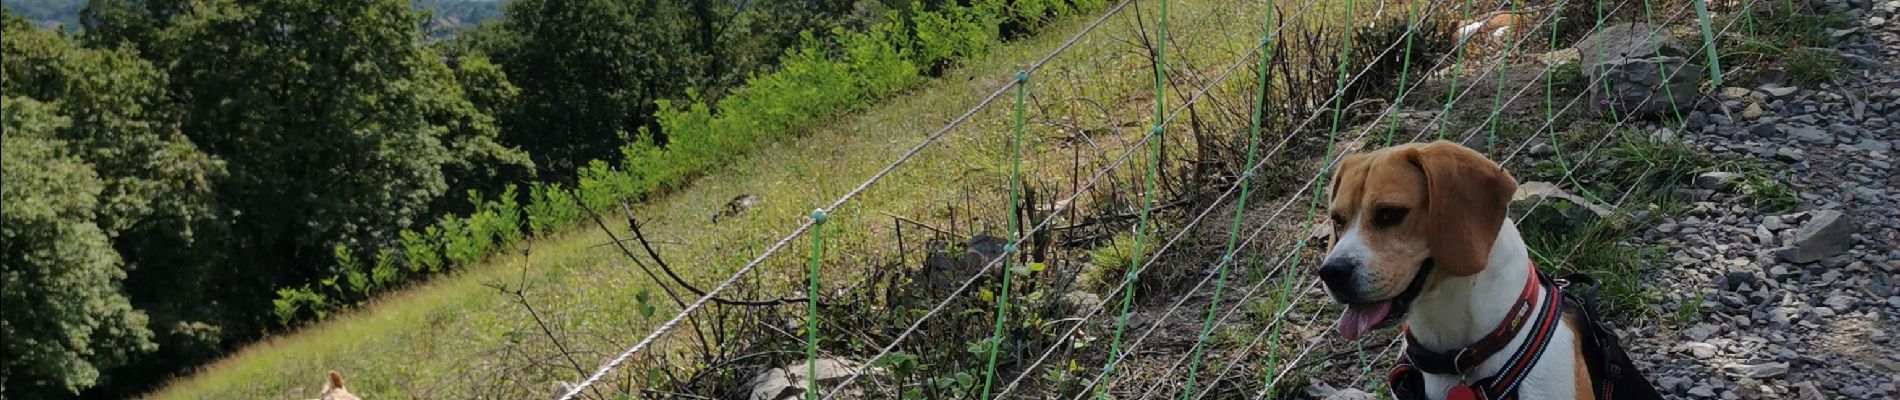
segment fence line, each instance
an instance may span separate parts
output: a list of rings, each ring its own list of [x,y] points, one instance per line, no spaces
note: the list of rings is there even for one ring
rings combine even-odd
[[[716,286],[706,294],[683,309],[676,315],[661,325],[656,330],[617,357],[604,364],[593,374],[579,384],[572,388],[563,398],[571,398],[587,387],[595,383],[603,376],[622,363],[632,355],[644,348],[648,346],[660,336],[671,330],[681,321],[693,311],[702,306],[711,298],[732,285],[735,281],[763,262],[764,259],[777,251],[787,245],[789,241],[802,234],[814,228],[817,218],[812,221],[808,221],[792,231],[789,235],[777,242],[753,260],[738,270],[730,277]],[[833,209],[847,202],[868,189],[868,187],[893,171],[898,167],[907,162],[922,150],[974,115],[974,114],[987,106],[1009,90],[1023,84],[1023,80],[1020,79],[999,89],[960,116],[953,120],[949,124],[928,136],[920,143],[901,155],[895,160],[863,182],[858,185],[852,190],[832,203],[827,207],[816,210],[820,212],[827,210]],[[1125,8],[1130,1],[1125,0],[1123,1],[1090,24],[1080,32],[1071,37],[1061,45],[1057,49],[1041,59],[1024,71],[1033,71],[1040,68],[1057,56],[1069,48],[1083,36],[1092,31],[1102,23]],[[1212,83],[1208,84],[1202,91],[1191,98],[1180,108],[1173,113],[1169,114],[1161,121],[1155,125],[1155,130],[1144,136],[1144,141],[1156,136],[1160,133],[1162,127],[1172,120],[1183,110],[1196,101],[1202,98],[1214,87],[1220,84],[1235,69],[1231,66],[1227,71],[1222,73],[1220,77],[1215,79]],[[1148,267],[1153,265],[1154,261],[1159,255],[1164,253],[1173,243],[1186,233],[1186,228],[1181,233],[1176,235],[1165,245],[1155,253],[1155,257],[1150,258],[1147,263],[1142,265],[1137,271],[1131,271],[1129,279],[1124,281],[1117,289],[1128,288],[1133,278],[1140,270],[1144,270]],[[923,320],[927,319],[937,311],[941,310],[943,305],[941,303],[938,308],[934,309],[921,318],[902,334],[892,341],[892,343],[884,349],[879,355],[886,354],[899,343],[901,342],[904,337],[914,331]],[[1097,181],[1106,173],[1112,170],[1127,160],[1132,153],[1132,149],[1114,163],[1104,169],[1094,177],[1090,179],[1090,185]],[[1044,359],[1039,359],[1036,363],[1025,369],[1023,374],[1018,376],[1002,393],[1006,393],[1018,383],[1025,376],[1032,371],[1035,365],[1040,363]],[[995,260],[988,264],[971,280],[966,282],[963,287],[958,289],[958,292],[968,288],[969,284],[974,282],[975,278],[984,275],[990,268],[994,266]],[[1112,372],[1112,366],[1122,358],[1120,357],[1126,357],[1126,352],[1112,361],[1104,368],[1105,372],[1099,379],[1104,379],[1108,376],[1108,372]],[[1093,308],[1091,312],[1074,326],[1079,327],[1100,310],[1105,303]],[[1046,219],[1028,232],[1033,232],[1045,227],[1053,220],[1053,216],[1058,213],[1052,213],[1051,217]],[[1540,128],[1538,133],[1532,135],[1531,139],[1527,139],[1525,144],[1520,144],[1517,149],[1512,152],[1513,157],[1516,155],[1517,151],[1527,147],[1529,142],[1537,136],[1544,128]],[[1221,200],[1226,198],[1228,194],[1234,193],[1232,188],[1215,201],[1214,205],[1210,206],[1208,211],[1210,211],[1221,204]],[[1206,210],[1187,227],[1191,228],[1206,216],[1209,213]],[[1394,101],[1381,116],[1392,112],[1397,109],[1398,102]],[[1416,31],[1418,23],[1412,22],[1408,30],[1408,34],[1404,36],[1409,39],[1412,32]],[[843,387],[859,377],[855,374],[839,386]],[[1254,169],[1259,167],[1257,164],[1241,176],[1246,177],[1251,177]],[[1071,200],[1080,195],[1082,191],[1079,187],[1068,199]],[[1356,82],[1359,78],[1364,76],[1365,69],[1359,74],[1355,74],[1352,82]],[[1577,98],[1573,98],[1565,108],[1566,111],[1577,102]],[[1296,129],[1290,133],[1287,139],[1290,140],[1292,133],[1296,133],[1304,129],[1304,122],[1299,129]],[[1725,33],[1735,24],[1732,20],[1729,25],[1724,27],[1722,32]],[[1498,56],[1500,60],[1506,58],[1511,50],[1508,50]],[[1067,340],[1067,336],[1076,330],[1072,329],[1069,334],[1065,334],[1062,339],[1058,339],[1057,343]],[[1134,347],[1138,345],[1142,341],[1138,339],[1135,344],[1130,346],[1129,352],[1133,352]],[[1246,62],[1250,57],[1243,57],[1236,66]],[[1523,91],[1521,88],[1516,97],[1512,96],[1512,101],[1516,101],[1517,97],[1522,95]],[[1263,39],[1262,43],[1255,46],[1256,50],[1267,44]],[[1445,118],[1447,114],[1441,113],[1434,121]],[[1333,100],[1337,100],[1343,93],[1343,85],[1341,93],[1334,95]],[[1618,127],[1629,121],[1629,119],[1625,119],[1617,124]],[[1566,173],[1566,177],[1577,170],[1575,167]],[[1467,41],[1460,40],[1458,46],[1463,47]],[[1545,129],[1550,126],[1552,121],[1547,120],[1545,124]],[[1159,113],[1161,106],[1159,98],[1156,98]],[[1491,117],[1492,119],[1496,118],[1498,112],[1494,110]],[[1362,131],[1359,138],[1363,139],[1365,132],[1369,132],[1369,127],[1367,131]],[[1400,96],[1402,98],[1406,91],[1402,86]],[[1604,21],[1598,20],[1597,28],[1600,28]],[[1256,230],[1255,235],[1250,235],[1249,242],[1260,231]],[[1314,180],[1309,180],[1308,186],[1318,178],[1317,173]],[[1072,202],[1062,202],[1066,204],[1060,208],[1066,208],[1068,204],[1072,204]],[[1158,65],[1156,69],[1160,70],[1166,67]],[[1545,73],[1549,72],[1550,68],[1548,65],[1545,69]],[[1323,166],[1320,172],[1324,173],[1327,169]],[[1296,362],[1289,364],[1289,368],[1298,362],[1296,357]],[[1205,341],[1206,337],[1204,334],[1200,341]],[[1386,52],[1390,51],[1393,47],[1387,47]],[[1282,140],[1281,147],[1285,145],[1286,141]],[[1152,333],[1154,327],[1151,327],[1148,333]],[[1198,347],[1202,344],[1198,341],[1195,347]],[[1534,28],[1529,31],[1533,33],[1537,30]],[[1312,5],[1312,2],[1308,1],[1307,6]],[[1393,46],[1398,45],[1397,41],[1394,41]],[[1704,45],[1712,45],[1712,42],[1708,42]],[[1311,122],[1313,118],[1309,118],[1306,122]],[[1201,284],[1205,284],[1207,280],[1205,278]],[[1332,102],[1331,100],[1320,104],[1324,104]],[[1196,290],[1202,286],[1197,284]],[[1516,47],[1514,43],[1511,47],[1514,49]],[[1508,162],[1510,159],[1506,158],[1504,162]],[[1306,351],[1302,351],[1302,358]],[[1302,12],[1308,8],[1303,7]],[[1551,16],[1546,16],[1547,21]],[[1144,333],[1143,340],[1147,337]],[[1443,57],[1440,60],[1442,66]],[[1501,85],[1498,91],[1502,91]],[[1450,102],[1456,102],[1455,98]],[[1444,126],[1440,126],[1441,132]],[[1330,166],[1332,162],[1325,164]],[[1227,262],[1224,257],[1223,263]],[[1595,32],[1596,28],[1590,31]],[[1463,94],[1457,97],[1462,98]],[[1210,315],[1213,310],[1210,308]],[[1049,354],[1045,353],[1044,358]],[[1017,242],[1023,240],[1019,238]],[[1295,248],[1295,253],[1299,250]],[[1170,313],[1174,310],[1170,308]],[[1498,67],[1494,64],[1493,68]],[[1607,140],[1609,135],[1604,138]],[[1597,143],[1600,146],[1602,142]],[[1178,307],[1180,303],[1175,304]],[[1539,27],[1543,24],[1540,22]],[[1470,90],[1468,87],[1467,94]],[[1594,152],[1595,148],[1590,151]],[[1582,98],[1581,94],[1578,98]],[[1305,242],[1303,238],[1301,242]],[[1281,375],[1285,375],[1284,371]],[[1301,194],[1305,189],[1303,188]]]
[[[649,346],[661,336],[673,329],[695,310],[703,306],[721,292],[735,284],[740,278],[762,264],[764,260],[786,246],[798,236],[813,228],[815,221],[808,220],[782,238],[699,298],[685,307],[631,347],[604,363],[585,379],[569,389],[560,399],[567,400],[574,398],[641,350]],[[851,200],[952,130],[1002,96],[1015,86],[1023,83],[1019,81],[1013,81],[993,92],[977,104],[911,148],[850,191],[820,210],[828,212]],[[1024,70],[1032,73],[1070,48],[1084,36],[1093,31],[1111,17],[1121,12],[1133,0],[1123,0],[1066,40],[1050,53]]]

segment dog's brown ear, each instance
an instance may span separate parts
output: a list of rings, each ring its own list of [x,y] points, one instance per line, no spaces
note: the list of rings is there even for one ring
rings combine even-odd
[[[344,388],[344,382],[339,373],[335,371],[328,371],[328,381],[326,385],[326,391],[330,389],[340,389]]]
[[[1427,244],[1438,267],[1455,276],[1468,276],[1483,271],[1493,244],[1506,217],[1510,201],[1517,188],[1515,180],[1497,164],[1475,151],[1455,143],[1441,140],[1414,149],[1407,157],[1423,171],[1426,181],[1426,207],[1423,228],[1427,230]]]

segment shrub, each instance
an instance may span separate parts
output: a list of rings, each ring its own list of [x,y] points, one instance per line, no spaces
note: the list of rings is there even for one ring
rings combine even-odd
[[[556,184],[549,184],[541,182],[533,182],[529,187],[529,204],[524,207],[526,212],[531,233],[538,236],[566,227],[582,218],[583,214],[571,192]]]
[[[939,11],[925,11],[922,4],[913,2],[912,7],[914,30],[916,41],[915,61],[935,71],[948,65],[951,60],[963,58],[978,53],[987,48],[988,44],[996,40],[998,32],[996,23],[1001,17],[979,11],[991,2],[980,3],[975,7],[948,7]]]
[[[401,270],[396,264],[396,258],[390,250],[386,249],[382,249],[377,252],[375,260],[375,264],[370,271],[370,282],[372,287],[379,289],[388,288],[398,283],[402,279]]]
[[[443,265],[443,261],[441,248],[442,236],[436,226],[428,226],[420,233],[406,229],[400,232],[400,242],[403,252],[403,257],[411,272],[438,272]]]
[[[444,266],[462,265],[478,259],[484,255],[483,248],[477,248],[471,235],[469,224],[463,219],[448,214],[439,219],[436,227],[440,229],[444,247],[444,257],[451,263]]]
[[[517,186],[510,184],[505,187],[494,203],[485,203],[491,216],[489,229],[494,235],[494,240],[497,246],[505,248],[519,243],[524,239],[521,207],[516,199],[517,193]]]
[[[299,288],[285,288],[277,290],[278,299],[273,300],[274,312],[280,324],[288,325],[293,321],[303,319],[306,310],[313,318],[320,319],[326,316],[329,306],[328,299],[324,296],[311,289],[307,284]]]

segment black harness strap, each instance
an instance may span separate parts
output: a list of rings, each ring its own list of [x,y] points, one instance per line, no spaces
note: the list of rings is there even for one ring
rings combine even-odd
[[[1643,375],[1628,356],[1613,328],[1601,316],[1601,310],[1597,303],[1597,280],[1584,274],[1578,273],[1563,277],[1561,287],[1576,287],[1581,290],[1563,290],[1565,301],[1578,315],[1580,339],[1586,366],[1589,370],[1596,400],[1659,400],[1663,398]]]

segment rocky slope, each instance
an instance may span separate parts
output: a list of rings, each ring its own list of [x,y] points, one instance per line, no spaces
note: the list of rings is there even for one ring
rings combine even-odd
[[[1718,173],[1699,176],[1694,187],[1677,190],[1690,212],[1656,224],[1635,241],[1669,247],[1668,264],[1656,267],[1653,289],[1664,297],[1656,311],[1665,316],[1684,310],[1687,320],[1633,327],[1624,331],[1631,352],[1664,393],[1687,398],[1885,399],[1900,396],[1900,351],[1894,348],[1895,320],[1900,317],[1900,181],[1895,173],[1893,151],[1900,139],[1900,57],[1900,23],[1893,23],[1900,1],[1828,3],[1862,23],[1850,32],[1835,32],[1839,49],[1854,68],[1841,72],[1842,83],[1801,87],[1723,88],[1717,112],[1695,111],[1680,138],[1719,156],[1760,159],[1772,164],[1778,180],[1794,188],[1800,201],[1794,213],[1768,212],[1735,194],[1734,177]]]

